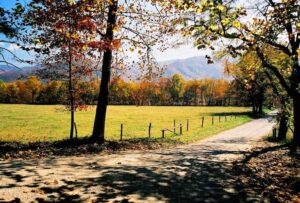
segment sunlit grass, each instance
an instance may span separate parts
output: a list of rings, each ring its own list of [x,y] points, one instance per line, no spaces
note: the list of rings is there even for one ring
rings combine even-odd
[[[120,136],[120,128],[121,122],[124,126],[124,132],[123,139],[144,138],[148,138],[148,128],[150,121],[152,124],[152,138],[158,138],[162,136],[161,129],[166,128],[173,129],[173,119],[176,119],[177,132],[179,132],[179,124],[183,124],[183,136],[173,136],[172,133],[166,132],[166,137],[184,142],[190,142],[195,141],[242,124],[251,120],[247,113],[252,109],[241,107],[147,107],[125,106],[109,106],[107,118],[106,140],[119,140]],[[69,113],[65,111],[63,106],[16,105],[0,104],[0,141],[15,141],[23,143],[41,141],[53,141],[67,139],[69,135]],[[86,111],[76,112],[76,120],[79,137],[88,136],[91,134],[94,119],[95,107],[91,107]],[[211,115],[215,115],[222,114],[222,113],[231,114],[238,114],[238,116],[227,116],[227,122],[225,122],[225,117],[221,117],[221,121],[219,124],[219,117],[215,116],[214,123],[212,126]],[[205,118],[204,128],[201,127],[201,119],[203,115]],[[188,118],[189,120],[189,132],[186,132],[186,124]]]

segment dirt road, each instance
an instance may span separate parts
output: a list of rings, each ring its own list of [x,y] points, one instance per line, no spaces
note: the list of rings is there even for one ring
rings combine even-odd
[[[61,157],[52,159],[17,161],[6,161],[0,162],[0,202],[12,201],[31,202],[47,202],[51,201],[80,202],[214,202],[241,201],[237,191],[240,185],[232,174],[233,162],[242,158],[252,148],[260,144],[263,136],[270,132],[274,124],[270,117],[250,122],[197,143],[183,146],[168,150],[160,150],[141,152],[137,151],[121,153],[103,156],[69,157]],[[249,194],[243,201],[252,202],[259,201],[258,196]]]

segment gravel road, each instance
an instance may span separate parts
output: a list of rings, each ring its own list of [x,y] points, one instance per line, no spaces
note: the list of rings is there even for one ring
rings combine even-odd
[[[87,202],[214,202],[241,201],[237,191],[239,186],[232,172],[233,162],[243,158],[245,154],[255,147],[263,143],[262,138],[269,133],[274,125],[271,116],[255,120],[230,130],[221,133],[199,142],[166,150],[141,151],[123,152],[104,156],[92,155],[81,157],[62,157],[37,160],[24,160],[4,161],[0,162],[0,202],[7,202],[11,201],[18,202]],[[255,195],[247,197],[244,201],[251,202],[259,201]]]

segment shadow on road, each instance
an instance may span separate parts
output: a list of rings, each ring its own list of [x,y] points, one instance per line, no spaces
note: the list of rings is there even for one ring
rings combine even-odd
[[[260,137],[266,134],[272,127],[272,123],[265,119],[259,119],[216,136],[203,142],[167,150],[127,152],[102,156],[96,155],[89,155],[85,157],[63,157],[50,159],[36,160],[5,161],[0,163],[0,201],[31,202],[31,201],[46,202],[160,202],[260,202],[260,194],[255,191],[245,193],[250,186],[246,183],[240,183],[234,170],[234,161],[243,159],[249,151],[250,144],[257,145]]]
[[[106,166],[101,164],[101,159],[94,162],[82,162],[64,161],[64,163],[59,163],[54,159],[45,160],[40,163],[36,161],[27,161],[23,162],[15,161],[3,164],[0,170],[0,175],[9,180],[10,184],[0,185],[0,192],[7,191],[21,187],[36,196],[35,200],[39,202],[59,201],[70,202],[84,202],[90,200],[96,202],[104,202],[109,201],[116,202],[157,201],[180,202],[209,202],[232,201],[237,202],[239,199],[234,176],[231,162],[217,160],[214,156],[223,155],[241,154],[241,151],[215,150],[208,147],[199,154],[199,151],[195,152],[193,147],[193,149],[175,152],[153,153],[153,160],[138,160],[141,162],[151,161],[149,166],[135,166],[124,163],[116,163],[112,166]],[[68,179],[69,175],[63,176],[62,172],[70,173],[77,171],[75,170],[88,171],[87,177],[82,176],[72,179]],[[154,160],[159,156],[164,156],[163,160]],[[56,174],[54,168],[62,168]],[[19,197],[13,196],[22,200],[22,193]],[[37,164],[39,164],[39,169],[35,169]],[[51,180],[45,181],[51,177],[54,178]],[[27,181],[34,178],[33,182]],[[57,181],[55,176],[59,175]],[[149,159],[150,155],[145,158]]]

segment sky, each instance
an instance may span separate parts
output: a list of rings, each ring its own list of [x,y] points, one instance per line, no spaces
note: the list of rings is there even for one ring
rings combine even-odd
[[[153,50],[153,54],[155,57],[157,61],[166,61],[178,59],[182,59],[196,56],[200,56],[205,55],[205,51],[201,50],[199,50],[193,47],[192,44],[188,44],[182,46],[175,49],[170,49],[163,52],[161,52],[157,50]],[[19,47],[13,44],[5,44],[0,42],[0,46],[4,47],[8,49],[14,53],[19,57],[22,59],[26,60],[30,59],[34,59],[34,55],[23,51],[19,49]],[[12,9],[17,1],[18,0],[0,0],[0,6],[6,9]],[[28,64],[22,64],[15,61],[9,54],[5,54],[5,56],[9,62],[12,62],[18,66],[22,67],[24,66],[28,66]],[[19,0],[20,3],[24,4],[29,1],[27,0]],[[4,36],[0,34],[0,40],[5,38]]]

